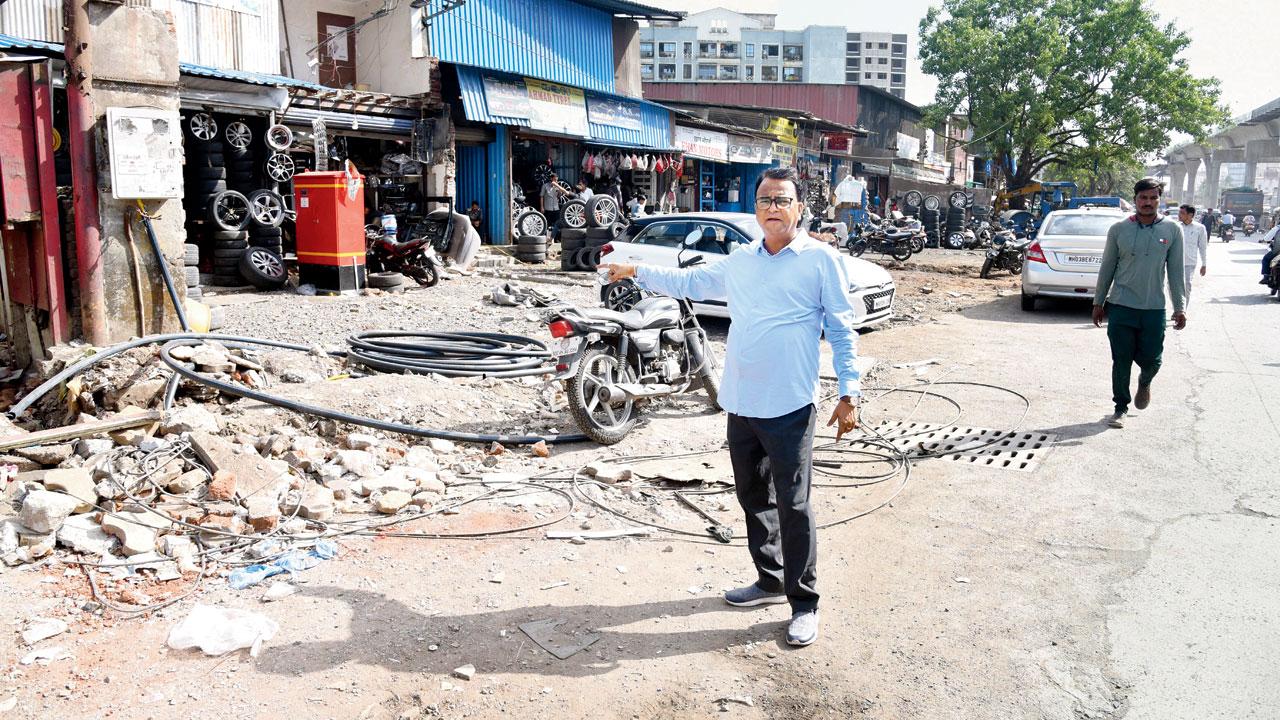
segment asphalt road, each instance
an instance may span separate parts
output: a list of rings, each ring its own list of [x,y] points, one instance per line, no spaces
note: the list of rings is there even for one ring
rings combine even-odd
[[[1055,434],[1061,439],[1034,473],[922,464],[909,493],[873,523],[872,536],[895,535],[877,546],[896,562],[914,566],[879,579],[905,599],[912,627],[923,622],[932,632],[891,631],[885,641],[918,646],[941,667],[912,692],[904,691],[889,716],[948,711],[975,717],[1269,718],[1280,717],[1280,686],[1273,679],[1280,660],[1280,460],[1280,305],[1257,284],[1262,244],[1212,242],[1207,276],[1196,278],[1185,331],[1168,331],[1163,369],[1153,385],[1154,401],[1122,430],[1109,429],[1109,357],[1105,331],[1091,326],[1088,303],[1043,303],[1036,313],[1021,312],[1014,296],[979,306],[935,324],[863,339],[863,351],[899,362],[935,356],[960,366],[953,376],[1016,387],[1032,401],[1023,428]],[[991,428],[1012,412],[1008,398],[967,399],[968,422]],[[933,605],[944,603],[951,620],[939,625]],[[934,575],[933,582],[911,580],[921,573]]]

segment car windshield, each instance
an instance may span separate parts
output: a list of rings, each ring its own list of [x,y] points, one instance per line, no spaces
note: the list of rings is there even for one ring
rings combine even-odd
[[[1122,216],[1109,214],[1103,215],[1083,214],[1075,215],[1053,214],[1049,218],[1040,235],[1105,236],[1112,225],[1121,220]]]

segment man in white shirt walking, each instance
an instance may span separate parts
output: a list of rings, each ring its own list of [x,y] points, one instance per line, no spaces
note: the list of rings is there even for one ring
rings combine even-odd
[[[1185,303],[1189,304],[1192,282],[1197,266],[1199,266],[1199,275],[1204,276],[1207,270],[1208,230],[1202,225],[1194,221],[1196,208],[1188,203],[1180,206],[1178,216],[1183,234]]]

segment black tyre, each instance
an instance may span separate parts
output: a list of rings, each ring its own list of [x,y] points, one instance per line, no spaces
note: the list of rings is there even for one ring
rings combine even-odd
[[[586,230],[586,238],[588,246],[593,241],[600,241],[607,242],[616,239],[617,235],[613,226],[603,228],[595,227]]]
[[[233,258],[238,262],[239,259],[249,247],[248,243],[233,247],[219,248],[215,248],[212,252],[214,259],[225,258]]]
[[[215,286],[226,287],[237,287],[243,284],[243,281],[237,273],[215,273],[212,277],[211,284]]]
[[[718,401],[718,394],[720,383],[720,375],[715,365],[710,345],[704,341],[689,345],[691,367],[697,368],[697,374],[712,406],[719,408]]]
[[[854,257],[859,257],[863,255],[867,248],[867,242],[860,240],[854,242],[850,248],[850,254]]]
[[[247,198],[239,192],[229,190],[217,193],[210,201],[208,211],[208,218],[217,227],[227,231],[236,231],[244,229],[251,221],[250,205]]]
[[[1021,310],[1028,312],[1034,312],[1036,309],[1036,296],[1024,294],[1021,295]]]
[[[251,227],[248,234],[250,238],[267,239],[280,239],[283,234],[282,230],[278,227],[275,228]]]
[[[963,191],[958,190],[952,192],[948,197],[948,203],[951,208],[960,209],[964,209],[968,204],[968,195]]]
[[[1008,269],[1011,275],[1019,275],[1023,268],[1023,259],[1020,255],[1019,257],[1011,261]]]
[[[185,188],[186,192],[197,197],[206,196],[214,196],[227,190],[227,182],[222,179],[216,179],[212,180],[192,180]]]
[[[597,195],[586,203],[587,223],[588,227],[603,228],[610,227],[620,219],[621,215],[617,202],[611,195]]]
[[[216,230],[209,233],[209,237],[216,242],[244,241],[248,239],[249,234],[243,231]]]
[[[406,268],[409,276],[421,287],[433,287],[438,284],[440,278],[438,268],[433,264],[429,262],[425,262],[420,266],[413,266]]]
[[[560,239],[562,243],[566,240],[572,239],[581,241],[587,237],[587,230],[578,228],[562,228],[560,232]]]
[[[584,262],[586,269],[594,271],[598,266],[601,260],[603,253],[603,247],[596,247],[594,248],[584,249],[586,254],[584,254]]]
[[[284,285],[288,277],[287,270],[281,257],[273,252],[264,248],[250,248],[241,255],[239,262],[239,273],[250,284],[259,289],[270,290],[278,289]]]
[[[191,287],[199,285],[199,271],[197,267],[193,266],[187,266],[183,268],[184,279],[186,287]]]
[[[578,229],[585,228],[588,223],[586,203],[579,199],[575,199],[568,201],[561,206],[561,223],[565,228],[572,229]]]
[[[922,205],[923,199],[923,195],[919,191],[911,190],[906,193],[903,197],[903,205],[907,207],[918,208]]]
[[[531,209],[527,209],[518,215],[515,222],[515,231],[517,236],[540,235],[546,235],[548,228],[548,224],[546,218],[541,212]]]
[[[198,169],[225,168],[225,157],[220,153],[188,153],[186,160],[186,168],[189,173],[193,172]]]
[[[585,246],[586,241],[584,237],[569,238],[562,234],[560,241],[562,254],[565,255],[580,248]]]
[[[390,272],[369,273],[366,278],[366,286],[373,288],[386,289],[405,285],[405,276],[399,272]]]
[[[601,300],[606,308],[619,312],[624,312],[633,308],[642,298],[642,294],[638,286],[634,281],[628,279],[608,284],[601,288]]]
[[[282,196],[270,190],[263,189],[252,192],[247,198],[253,223],[259,227],[266,228],[278,228],[284,220],[285,214],[285,205]]]
[[[521,253],[517,252],[516,257],[519,261],[530,264],[540,264],[545,262],[547,257],[545,252],[541,253]]]
[[[979,276],[984,279],[989,278],[993,263],[993,259],[989,257],[985,259],[980,271]]]
[[[517,253],[546,253],[548,244],[546,238],[534,236],[526,236],[518,239],[517,246]]]
[[[189,178],[196,182],[214,180],[225,180],[228,171],[223,167],[200,167],[198,166],[188,172]]]
[[[948,232],[945,243],[948,249],[956,250],[963,249],[965,240],[964,235],[960,232]]]
[[[602,345],[589,349],[585,352],[574,375],[566,382],[569,409],[580,429],[593,440],[604,445],[611,445],[623,440],[637,422],[633,400],[611,403],[600,398],[601,390],[609,386],[630,380],[631,373]]]
[[[912,245],[908,242],[896,243],[890,254],[893,259],[900,261],[904,261],[910,258],[913,253]]]
[[[572,263],[575,270],[590,270],[595,269],[589,263],[589,261],[593,248],[587,247],[583,247],[575,251],[573,256]]]
[[[188,243],[184,245],[184,265],[189,266],[196,266],[199,262],[199,245]]]

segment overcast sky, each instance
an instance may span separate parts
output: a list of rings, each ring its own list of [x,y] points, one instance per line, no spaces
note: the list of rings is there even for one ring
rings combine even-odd
[[[1240,115],[1280,97],[1280,0],[1148,0],[1148,5],[1164,20],[1174,21],[1193,40],[1185,55],[1192,72],[1200,76],[1213,76],[1221,79],[1223,95],[1233,115]],[[842,25],[853,31],[873,31],[907,33],[911,36],[906,99],[923,106],[932,100],[935,86],[933,79],[922,74],[916,57],[918,26],[929,6],[941,4],[938,0],[894,0],[874,3],[864,0],[842,3],[831,0],[643,0],[645,4],[692,12],[720,6],[743,12],[777,13],[779,29],[798,29],[808,25]]]

